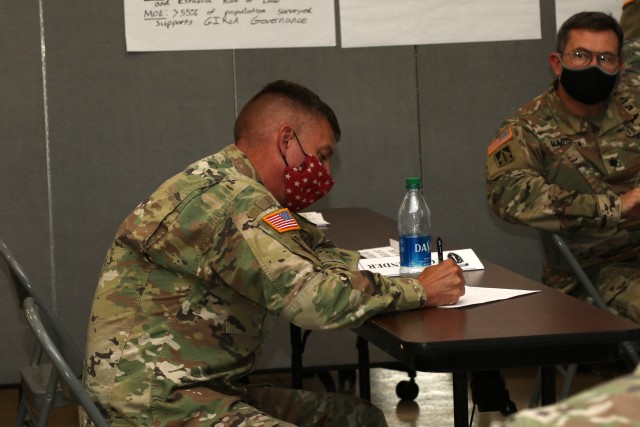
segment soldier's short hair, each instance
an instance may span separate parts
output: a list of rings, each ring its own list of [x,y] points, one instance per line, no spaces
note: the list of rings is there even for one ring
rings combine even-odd
[[[608,14],[600,12],[579,12],[567,19],[562,25],[557,34],[557,43],[556,48],[558,53],[563,53],[569,38],[570,31],[576,29],[583,29],[597,32],[606,31],[612,31],[616,34],[618,41],[618,54],[620,54],[623,43],[623,32],[622,28],[615,18]]]
[[[339,141],[341,134],[341,130],[336,116],[333,110],[315,93],[306,87],[296,83],[284,80],[278,80],[268,84],[249,101],[245,107],[249,106],[259,100],[269,95],[286,98],[286,100],[298,106],[307,113],[325,118],[331,126],[334,136],[335,142]],[[237,122],[234,131],[236,138],[238,137],[240,123]],[[242,112],[238,118],[241,119]]]

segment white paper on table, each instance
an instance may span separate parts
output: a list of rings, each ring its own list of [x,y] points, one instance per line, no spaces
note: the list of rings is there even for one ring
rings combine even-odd
[[[304,217],[304,218],[318,226],[328,226],[330,223],[324,219],[322,213],[318,212],[304,212],[298,214]]]
[[[438,308],[458,308],[467,306],[487,303],[512,298],[523,295],[540,292],[536,290],[520,290],[500,288],[494,288],[471,286],[465,286],[465,294],[460,298],[456,304],[441,306]]]

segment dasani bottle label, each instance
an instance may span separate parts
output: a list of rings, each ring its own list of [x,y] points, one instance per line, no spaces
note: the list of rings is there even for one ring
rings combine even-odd
[[[420,236],[400,236],[400,257],[401,267],[426,267],[431,265],[431,236],[427,235]]]

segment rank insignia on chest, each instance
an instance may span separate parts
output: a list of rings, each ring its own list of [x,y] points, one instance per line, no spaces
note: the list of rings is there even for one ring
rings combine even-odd
[[[268,215],[263,218],[264,221],[277,231],[281,233],[292,230],[296,230],[300,229],[300,227],[296,220],[288,209],[284,208]]]
[[[626,125],[625,128],[625,132],[628,137],[637,137],[640,133],[640,127],[635,125]]]
[[[509,146],[506,146],[498,151],[494,156],[494,160],[495,159],[498,166],[498,167],[502,167],[510,163],[514,160],[514,156]]]
[[[504,144],[513,138],[513,131],[511,127],[508,127],[502,131],[491,143],[488,147],[488,156],[490,156]]]

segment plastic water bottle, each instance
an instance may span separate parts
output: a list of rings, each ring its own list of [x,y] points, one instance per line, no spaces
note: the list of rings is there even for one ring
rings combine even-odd
[[[398,222],[400,257],[400,277],[416,277],[422,272],[424,268],[431,265],[431,231],[430,212],[426,202],[420,190],[420,177],[410,177],[406,179],[407,192],[398,211]]]

